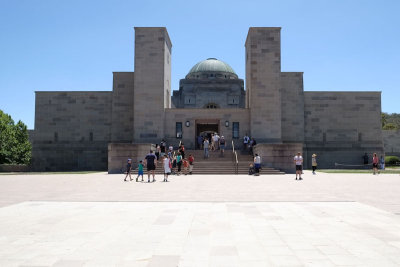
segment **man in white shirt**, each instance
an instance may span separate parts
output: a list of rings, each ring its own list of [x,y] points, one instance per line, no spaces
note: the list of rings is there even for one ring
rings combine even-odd
[[[248,149],[248,146],[250,139],[247,133],[246,134],[243,139],[243,145],[244,143],[243,149],[246,150]]]
[[[212,141],[214,142],[214,146],[215,150],[218,150],[219,146],[219,142],[220,138],[218,134],[219,133],[215,133],[213,137],[212,136],[213,140]]]
[[[299,175],[299,180],[302,180],[301,176],[302,172],[302,169],[303,159],[300,152],[299,151],[295,157],[294,156],[294,161],[296,168],[296,177],[295,181],[296,180],[298,179],[298,175]]]

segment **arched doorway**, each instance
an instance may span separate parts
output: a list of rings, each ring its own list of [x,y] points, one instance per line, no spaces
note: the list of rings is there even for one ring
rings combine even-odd
[[[215,119],[200,119],[195,121],[196,123],[196,135],[195,139],[196,149],[200,149],[200,144],[199,146],[198,138],[199,136],[208,138],[210,140],[212,134],[215,133],[219,133],[219,120]]]

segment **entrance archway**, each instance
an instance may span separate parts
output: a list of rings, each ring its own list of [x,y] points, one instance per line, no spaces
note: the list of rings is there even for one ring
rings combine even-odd
[[[210,140],[212,134],[215,133],[219,133],[219,120],[212,119],[214,120],[196,120],[196,134],[195,139],[196,149],[201,149],[201,147],[198,141],[198,137],[200,136],[208,138]]]

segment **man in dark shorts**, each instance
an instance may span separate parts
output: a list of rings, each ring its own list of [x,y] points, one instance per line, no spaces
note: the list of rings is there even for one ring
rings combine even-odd
[[[150,152],[145,158],[145,163],[147,167],[148,175],[148,182],[150,182],[150,173],[151,173],[153,177],[153,181],[151,182],[155,182],[155,171],[157,163],[156,157],[151,149]]]
[[[294,157],[294,162],[296,166],[296,177],[295,181],[296,180],[298,179],[297,177],[299,176],[299,180],[302,180],[301,176],[302,172],[302,169],[303,159],[300,152],[299,153],[298,151],[297,156]]]

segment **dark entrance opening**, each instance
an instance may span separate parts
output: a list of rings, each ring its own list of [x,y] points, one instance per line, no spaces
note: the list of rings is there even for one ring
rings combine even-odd
[[[208,138],[208,139],[211,143],[211,135],[214,133],[219,133],[219,122],[217,121],[212,121],[208,122],[196,122],[196,149],[201,149],[201,146],[198,141],[199,141],[198,138],[200,136],[204,138]]]

